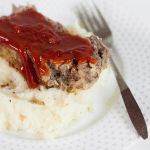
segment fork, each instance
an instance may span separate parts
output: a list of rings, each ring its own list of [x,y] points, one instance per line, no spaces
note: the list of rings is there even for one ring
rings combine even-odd
[[[140,109],[128,86],[123,78],[120,73],[118,69],[115,64],[114,60],[113,59],[111,55],[110,58],[110,62],[116,78],[121,94],[131,121],[137,132],[143,139],[147,139],[148,137],[148,133],[146,124],[144,118]],[[89,8],[87,12],[87,8],[84,7],[86,6],[81,5],[81,8],[76,8],[78,17],[79,17],[80,21],[80,23],[82,23],[87,31],[91,31],[96,35],[103,39],[103,43],[109,48],[111,48],[113,44],[113,38],[112,33],[107,23],[102,15],[100,11],[97,7],[93,1],[92,4],[97,14],[96,14],[92,11],[88,11],[90,10]],[[89,13],[90,15],[91,13],[92,17],[90,17]],[[115,49],[111,50],[114,51],[114,50]],[[81,10],[82,7],[82,12]]]

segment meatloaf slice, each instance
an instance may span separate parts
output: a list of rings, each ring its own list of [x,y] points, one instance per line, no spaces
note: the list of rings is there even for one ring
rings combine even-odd
[[[102,70],[106,68],[108,64],[108,62],[110,55],[110,49],[107,48],[102,42],[101,38],[100,38],[93,34],[89,37],[87,37],[87,38],[92,46],[93,44],[93,53],[92,58],[96,59],[97,63],[96,64],[88,63],[89,62],[81,64],[74,60],[68,63],[55,64],[52,60],[46,61],[45,66],[50,70],[48,75],[45,75],[39,76],[40,83],[44,85],[48,88],[56,87],[57,88],[71,92],[80,89],[87,89],[91,87],[98,79]],[[4,58],[9,62],[10,66],[14,67],[15,69],[19,70],[20,59],[16,52],[4,46],[0,46],[0,57]],[[68,32],[66,28],[61,24],[57,22],[55,22],[49,19],[46,19],[51,22],[56,29],[60,32]],[[27,7],[22,6],[16,7],[13,4],[13,10],[12,14],[14,14],[18,12],[24,11],[32,7],[33,8],[35,9],[35,6],[25,6]],[[28,51],[29,56],[32,58],[32,54]]]

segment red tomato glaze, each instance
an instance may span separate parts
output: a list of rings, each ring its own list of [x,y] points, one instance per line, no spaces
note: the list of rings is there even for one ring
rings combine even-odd
[[[6,46],[15,51],[19,56],[21,61],[20,66],[20,71],[26,80],[30,88],[36,88],[39,83],[39,79],[42,75],[46,75],[49,73],[49,69],[46,67],[45,63],[50,60],[57,64],[63,63],[67,63],[73,60],[77,60],[79,63],[83,63],[87,62],[96,63],[96,60],[91,57],[93,53],[93,47],[87,39],[82,38],[78,36],[73,36],[66,32],[61,32],[55,29],[50,21],[49,21],[42,15],[32,8],[25,11],[16,13],[11,15],[7,17],[5,16],[1,17],[0,22],[0,45]]]

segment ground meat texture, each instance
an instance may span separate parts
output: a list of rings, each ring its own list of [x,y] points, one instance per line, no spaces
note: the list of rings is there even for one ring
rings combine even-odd
[[[16,52],[4,46],[0,46],[0,57],[7,59],[5,60],[8,61],[10,66],[18,70],[19,70],[20,61],[19,57]]]
[[[102,70],[106,68],[108,63],[108,59],[110,55],[110,50],[104,45],[103,44],[100,38],[93,34],[89,37],[87,37],[87,38],[94,47],[93,50],[93,54],[92,58],[95,58],[97,62],[96,64],[88,63],[80,64],[79,65],[77,61],[71,61],[70,63],[66,64],[54,64],[51,60],[45,63],[46,67],[50,70],[48,75],[44,75],[40,78],[41,84],[45,85],[48,89],[53,87],[57,88],[71,92],[75,91],[79,89],[87,89],[89,88],[97,81]],[[3,46],[0,46],[0,57],[4,58],[9,62],[10,66],[14,67],[15,69],[19,70],[19,66],[20,62],[19,56],[12,50]],[[51,21],[53,20],[48,19],[58,31],[63,32],[68,32],[66,28],[61,24],[57,22]],[[17,7],[13,6],[13,14],[19,12],[26,10],[31,7],[35,9],[35,7],[33,6],[27,6],[25,7],[21,6]],[[31,56],[30,51],[28,51],[29,56]]]

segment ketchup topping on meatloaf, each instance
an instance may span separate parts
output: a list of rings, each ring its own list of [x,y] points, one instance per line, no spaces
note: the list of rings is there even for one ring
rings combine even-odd
[[[0,22],[0,44],[9,48],[15,51],[18,55],[20,59],[20,65],[19,67],[20,71],[26,80],[30,88],[36,88],[39,83],[39,78],[43,78],[43,75],[48,75],[50,71],[50,68],[46,66],[46,62],[50,60],[55,64],[69,63],[70,61],[74,61],[79,64],[88,63],[96,64],[96,59],[91,57],[93,54],[93,47],[87,38],[85,39],[78,36],[69,35],[68,31],[62,32],[58,31],[53,25],[51,21],[47,19],[42,15],[32,8],[26,10],[21,12],[15,13],[7,17],[5,16],[1,17]]]
[[[108,67],[108,64],[111,50],[106,47],[102,42],[102,39],[93,34],[88,37],[82,38],[78,36],[74,36],[70,34],[68,30],[61,24],[53,21],[45,17],[36,11],[35,5],[21,6],[17,7],[13,4],[13,10],[11,15],[7,17],[3,15],[0,19],[0,57],[4,58],[9,64],[12,67],[18,71],[23,75],[26,80],[29,87],[41,89],[38,85],[43,85],[47,88],[55,88],[60,89],[64,91],[71,92],[76,92],[79,90],[85,90],[91,88],[98,80],[102,70]]]

